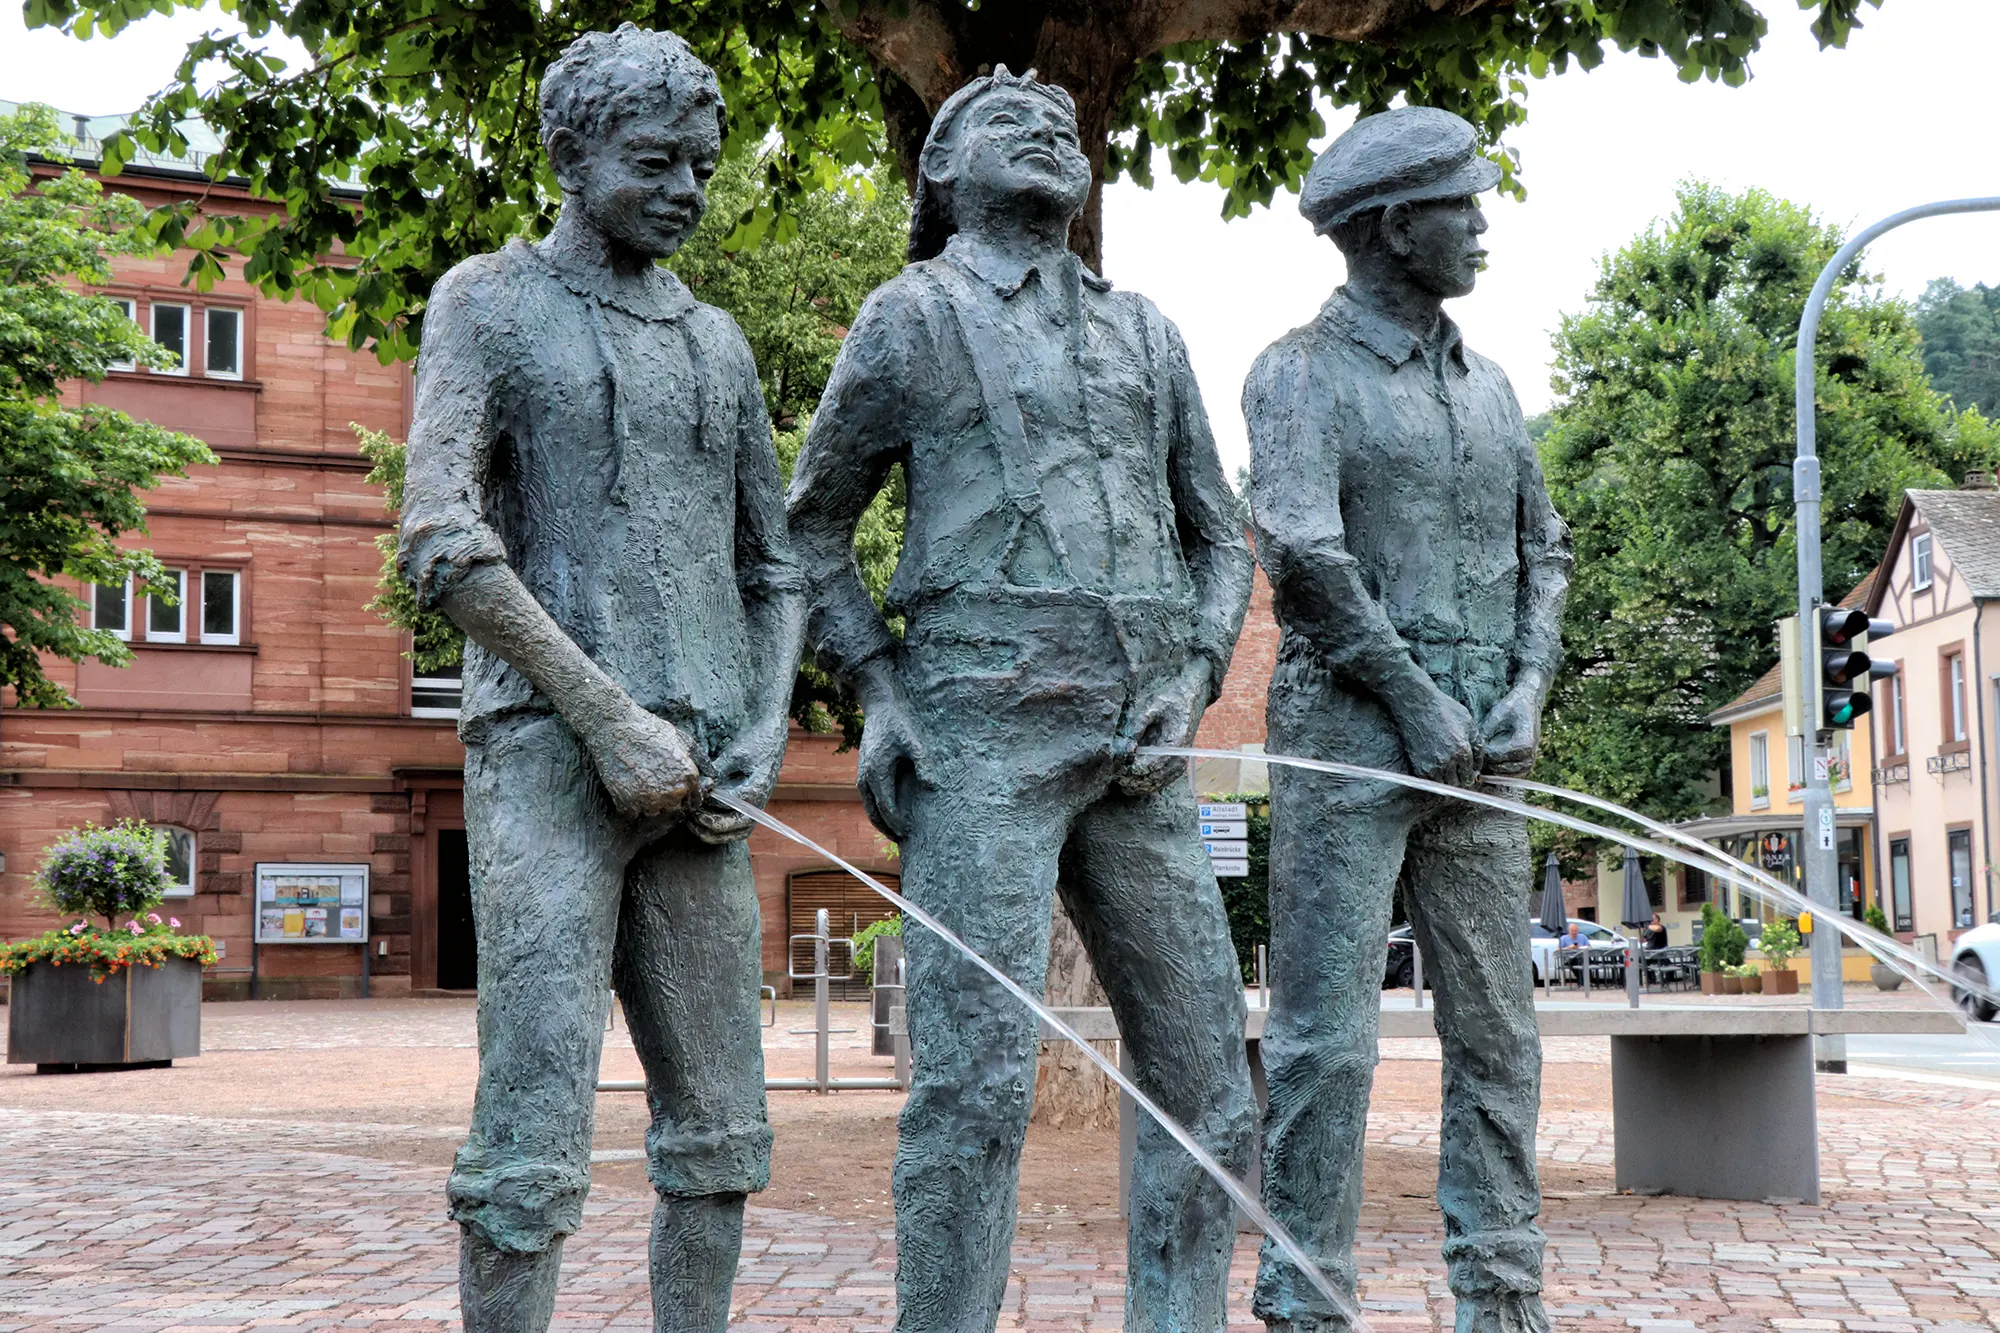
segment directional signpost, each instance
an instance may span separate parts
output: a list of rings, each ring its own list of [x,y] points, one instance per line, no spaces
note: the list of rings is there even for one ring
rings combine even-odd
[[[1197,807],[1199,834],[1210,857],[1213,871],[1218,878],[1248,877],[1248,806],[1244,803],[1220,802],[1202,802]]]

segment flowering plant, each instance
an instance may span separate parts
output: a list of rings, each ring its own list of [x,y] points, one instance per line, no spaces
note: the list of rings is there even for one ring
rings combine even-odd
[[[90,824],[72,831],[49,848],[34,881],[42,902],[62,915],[79,917],[74,923],[28,940],[0,944],[0,974],[15,974],[36,962],[89,966],[97,982],[121,968],[137,965],[160,967],[168,957],[188,958],[207,966],[218,960],[213,942],[208,936],[179,934],[180,921],[154,912],[171,880],[166,867],[165,833],[129,819],[109,829]],[[96,927],[87,917],[103,916],[106,926]]]
[[[81,920],[69,927],[53,929],[36,938],[0,944],[0,974],[17,974],[36,961],[57,965],[87,965],[98,983],[122,968],[139,965],[159,968],[171,957],[187,958],[207,967],[219,960],[213,941],[206,935],[179,935],[177,918],[163,922],[153,913],[145,920],[134,918],[121,927],[104,930]]]
[[[129,818],[108,829],[91,824],[73,830],[47,849],[34,881],[41,902],[61,915],[101,916],[114,927],[119,917],[136,917],[157,907],[171,882],[166,863],[166,833]]]

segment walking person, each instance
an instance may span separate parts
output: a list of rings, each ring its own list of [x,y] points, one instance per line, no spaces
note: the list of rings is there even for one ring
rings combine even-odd
[[[1557,663],[1570,551],[1504,373],[1465,347],[1442,303],[1470,292],[1484,257],[1478,196],[1499,179],[1465,120],[1433,108],[1405,108],[1363,118],[1318,158],[1302,191],[1301,212],[1343,251],[1348,277],[1313,322],[1282,337],[1259,357],[1244,388],[1259,544],[1282,634],[1269,700],[1269,749],[1471,785],[1484,773],[1522,773],[1534,758],[1542,707]],[[1533,876],[1522,818],[1385,784],[1274,768],[1270,881],[1272,996],[1262,1049],[1269,1082],[1263,1184],[1265,1204],[1343,1287],[1354,1287],[1353,1243],[1362,1200],[1362,1145],[1376,1053],[1378,998],[1392,894],[1401,875],[1443,1047],[1444,1103],[1438,1196],[1445,1223],[1444,1253],[1461,1333],[1545,1330],[1534,1140],[1541,1074],[1523,896]],[[1273,1329],[1303,1332],[1347,1325],[1269,1243],[1259,1269],[1254,1309]]]

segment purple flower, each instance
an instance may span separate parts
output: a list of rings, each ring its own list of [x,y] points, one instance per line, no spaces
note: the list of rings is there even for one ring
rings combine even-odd
[[[143,933],[136,919],[128,922],[128,930],[135,936]]]
[[[147,917],[148,922],[154,925],[161,924],[161,917],[156,913],[149,913]]]
[[[177,930],[181,924],[177,918],[170,917],[169,922],[170,928]]]
[[[69,933],[74,936],[82,934],[86,929],[86,923],[81,920],[70,928]]]

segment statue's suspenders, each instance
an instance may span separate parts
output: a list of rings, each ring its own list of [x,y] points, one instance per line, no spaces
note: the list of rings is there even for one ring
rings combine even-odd
[[[949,281],[941,272],[950,261],[912,266],[938,289],[939,296],[956,317],[959,331],[968,350],[986,414],[992,428],[1001,470],[1002,489],[1011,509],[1006,536],[1001,547],[1001,569],[996,572],[1003,580],[1022,527],[1032,518],[1038,524],[1063,575],[1074,579],[1065,545],[1047,516],[1040,484],[1034,468],[1019,405],[1007,382],[1007,366],[997,331],[976,295],[953,271]]]

